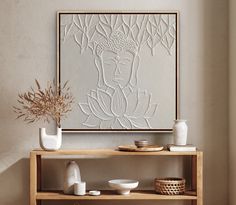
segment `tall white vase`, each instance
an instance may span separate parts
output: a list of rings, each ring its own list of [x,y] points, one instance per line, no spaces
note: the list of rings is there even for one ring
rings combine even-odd
[[[46,129],[44,128],[40,128],[39,133],[40,131],[39,135],[40,139],[39,138],[40,142],[40,145],[42,149],[49,151],[54,151],[60,149],[62,142],[62,132],[61,128],[57,128],[57,134],[55,135],[50,135],[46,134]]]
[[[176,145],[186,145],[187,143],[187,136],[188,128],[186,122],[186,120],[175,120],[174,126],[173,127],[174,143]]]
[[[74,194],[74,184],[77,182],[81,182],[81,178],[80,171],[78,164],[74,161],[70,161],[69,163],[68,161],[66,168],[64,178],[64,187],[63,189],[65,194]]]

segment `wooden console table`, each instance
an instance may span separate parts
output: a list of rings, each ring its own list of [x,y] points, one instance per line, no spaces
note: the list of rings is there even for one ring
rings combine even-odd
[[[117,151],[110,149],[96,149],[94,150],[60,150],[52,152],[40,150],[34,150],[30,152],[30,205],[40,205],[42,200],[78,200],[76,201],[85,200],[190,200],[192,203],[192,205],[203,205],[203,152],[199,151],[195,152],[171,152],[167,151],[153,152],[125,152]],[[154,190],[146,191],[132,191],[130,195],[126,196],[121,195],[117,195],[112,191],[101,191],[101,196],[91,196],[87,195],[83,196],[68,195],[64,195],[62,191],[54,191],[56,192],[48,191],[43,191],[41,188],[41,161],[42,157],[47,156],[56,156],[58,155],[65,155],[96,156],[107,156],[109,157],[116,156],[167,156],[171,157],[178,156],[187,156],[191,158],[191,170],[192,174],[191,185],[191,191],[186,192],[184,195],[160,195],[155,193]]]

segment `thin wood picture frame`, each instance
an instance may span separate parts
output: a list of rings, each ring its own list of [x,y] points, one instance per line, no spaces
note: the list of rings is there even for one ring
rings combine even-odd
[[[75,106],[72,112],[80,110],[80,115],[78,113],[62,122],[63,133],[92,132],[108,132],[131,133],[135,132],[154,133],[165,133],[172,132],[172,121],[179,118],[179,11],[57,11],[57,84],[59,85],[67,80],[72,81],[73,94],[76,93],[76,101]],[[145,66],[138,64],[138,68],[134,68],[136,55],[144,62],[150,61],[150,57],[143,56],[139,57],[141,47],[145,47],[143,52],[144,56],[150,48],[150,55],[159,55],[153,59],[160,59],[157,63],[159,68],[166,67],[170,74],[164,74],[163,78],[172,79],[169,86],[159,77],[159,80],[164,82],[158,86],[164,90],[156,90],[156,78],[151,79],[152,87],[149,87],[152,93],[137,86],[138,82],[146,87],[149,82],[142,82],[142,78],[138,77],[131,82],[131,76],[135,74],[127,74],[130,67],[130,73],[134,70],[139,71],[145,80]],[[159,104],[154,103],[156,93],[161,93],[158,100],[163,96],[170,100],[163,101]],[[157,123],[166,117],[168,116],[168,126],[159,127],[155,124],[166,124],[162,122]],[[166,105],[166,109],[161,110],[167,114],[158,115],[156,120],[151,121],[153,117],[157,113],[161,113],[160,109]],[[91,66],[92,61],[96,71],[94,74],[86,73]],[[146,45],[140,43],[141,36],[139,32],[142,28]],[[127,73],[119,78],[112,77],[115,72]],[[91,81],[96,82],[96,87],[86,85]],[[137,101],[140,99],[148,99],[148,104]],[[162,71],[153,72],[157,76],[162,76]],[[88,91],[78,92],[81,88],[85,86]],[[136,116],[132,116],[132,111],[140,111]],[[91,26],[91,21],[94,21],[89,32],[88,22]],[[78,126],[73,123],[79,121],[82,126]],[[96,40],[91,40],[91,35],[96,36]],[[163,36],[164,32],[167,32],[169,36]],[[92,56],[95,56],[93,60],[87,60]],[[130,101],[127,96],[132,96],[129,98],[136,100]],[[79,80],[73,76],[80,76]],[[114,69],[111,75],[110,68]],[[80,55],[80,61],[76,58]],[[79,73],[85,73],[84,77]],[[124,23],[123,31],[121,27]],[[144,112],[139,107],[143,107]],[[88,52],[93,53],[89,56]],[[172,95],[167,93],[171,91]],[[172,111],[168,114],[168,110]],[[158,46],[161,47],[158,51]],[[158,63],[163,60],[163,63]],[[133,34],[126,34],[129,32]],[[127,113],[129,109],[129,116]]]

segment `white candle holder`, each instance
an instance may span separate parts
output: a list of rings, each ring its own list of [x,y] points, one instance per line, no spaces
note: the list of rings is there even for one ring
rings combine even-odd
[[[81,196],[86,194],[86,182],[75,182],[74,187],[74,194],[77,195]]]

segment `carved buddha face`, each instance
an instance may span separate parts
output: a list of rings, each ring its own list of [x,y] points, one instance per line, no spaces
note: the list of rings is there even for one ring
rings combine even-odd
[[[131,86],[135,86],[137,82],[137,76],[136,78],[137,71],[139,64],[139,59],[137,55],[137,48],[135,44],[132,40],[128,40],[126,36],[120,31],[115,31],[117,32],[112,33],[110,37],[106,39],[102,39],[96,48],[96,53],[95,64],[98,70],[99,77],[98,82],[99,88],[105,84],[107,86],[115,89],[118,85],[119,87],[124,88],[130,84]]]
[[[110,87],[115,88],[119,86],[122,88],[126,87],[129,83],[132,75],[133,68],[134,56],[131,52],[123,50],[119,52],[115,52],[110,50],[105,50],[102,52],[101,59],[102,69],[104,81],[106,85]]]

